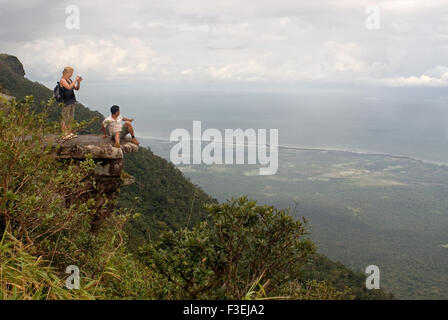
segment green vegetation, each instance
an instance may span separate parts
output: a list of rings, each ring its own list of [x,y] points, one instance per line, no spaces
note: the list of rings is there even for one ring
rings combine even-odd
[[[305,224],[294,219],[284,211],[278,211],[272,207],[264,206],[256,206],[255,202],[241,198],[219,205],[208,205],[211,223],[203,222],[190,229],[183,229],[164,233],[160,240],[145,247],[141,254],[145,258],[146,264],[159,271],[167,281],[167,287],[181,299],[241,299],[249,290],[252,284],[261,277],[269,280],[272,286],[269,291],[274,296],[280,295],[286,283],[299,279],[301,270],[313,251],[313,245],[305,236]],[[160,295],[161,299],[165,293],[161,291]]]
[[[127,299],[229,298],[248,299],[271,298],[316,299],[391,298],[381,290],[373,292],[365,290],[363,276],[316,254],[312,242],[308,239],[305,222],[294,219],[288,212],[268,206],[260,206],[244,197],[220,204],[183,177],[182,173],[171,164],[143,148],[137,154],[126,157],[126,171],[137,179],[135,185],[121,189],[118,209],[112,212],[93,231],[92,224],[101,209],[96,206],[101,195],[89,191],[96,187],[92,172],[95,166],[92,158],[79,162],[61,162],[53,158],[51,144],[44,148],[44,137],[59,130],[52,117],[55,106],[51,103],[37,106],[31,97],[22,101],[12,100],[0,106],[0,233],[2,237],[0,244],[0,296],[5,299]],[[65,268],[73,263],[81,269],[81,290],[71,291],[64,288]],[[0,68],[0,75],[22,74],[15,63],[8,69]],[[6,82],[0,83],[11,95],[19,97],[18,90]],[[2,56],[2,64],[9,60]],[[30,83],[22,76],[22,83]],[[88,117],[79,120],[92,120]]]
[[[0,241],[0,300],[31,300],[54,299],[90,299],[94,297],[84,288],[74,291],[65,290],[64,281],[56,274],[55,269],[48,266],[48,262],[32,255],[27,252],[23,243],[15,238],[9,233],[5,231]]]
[[[223,203],[207,205],[209,222],[203,222],[190,229],[184,228],[177,231],[164,232],[158,241],[151,243],[140,249],[139,255],[152,270],[160,275],[165,283],[162,291],[153,291],[157,298],[163,298],[167,296],[178,299],[248,299],[255,298],[299,299],[391,299],[392,295],[379,291],[370,292],[362,286],[365,279],[363,275],[349,270],[341,264],[337,264],[322,256],[315,253],[315,245],[309,240],[306,228],[306,221],[294,219],[288,211],[277,209],[271,206],[260,206],[244,197]]]
[[[126,226],[126,231],[130,235],[129,242],[130,248],[135,249],[151,240],[155,240],[160,232],[166,230],[174,230],[185,227],[191,227],[206,218],[206,212],[202,204],[216,202],[200,188],[194,185],[170,162],[153,154],[150,149],[141,147],[138,153],[125,154],[125,171],[135,177],[135,183],[121,190],[119,200],[119,206],[123,208],[131,208],[139,214]]]

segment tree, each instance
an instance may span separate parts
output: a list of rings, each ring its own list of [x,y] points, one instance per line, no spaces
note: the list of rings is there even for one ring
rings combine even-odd
[[[190,230],[185,228],[177,231],[169,231],[162,234],[158,242],[147,246],[141,250],[140,255],[144,262],[165,279],[167,286],[173,290],[175,298],[192,298],[239,299],[244,297],[253,284],[262,277],[269,282],[269,293],[274,294],[285,284],[300,277],[302,267],[314,250],[314,245],[307,237],[305,220],[300,221],[295,219],[285,210],[278,210],[271,206],[260,206],[244,197],[224,203],[207,205],[210,222],[202,222]],[[161,291],[161,297],[165,294]]]

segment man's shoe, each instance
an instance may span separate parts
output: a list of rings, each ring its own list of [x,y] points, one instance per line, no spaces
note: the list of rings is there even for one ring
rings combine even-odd
[[[132,137],[131,142],[137,145],[141,144],[134,138],[133,139]]]
[[[114,145],[115,148],[120,148],[121,147],[120,143],[117,143],[117,141]]]
[[[67,134],[63,136],[62,135],[62,140],[68,140],[73,139],[77,137],[77,135],[72,133],[68,133],[70,134]]]

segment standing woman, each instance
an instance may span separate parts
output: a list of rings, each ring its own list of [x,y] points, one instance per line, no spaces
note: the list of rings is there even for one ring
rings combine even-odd
[[[72,132],[72,124],[74,120],[74,108],[77,101],[73,90],[79,90],[82,79],[80,76],[76,76],[75,82],[71,80],[74,70],[72,67],[68,66],[64,68],[60,84],[62,91],[63,104],[62,111],[62,116],[61,127],[63,134],[66,138],[72,138],[76,136]]]

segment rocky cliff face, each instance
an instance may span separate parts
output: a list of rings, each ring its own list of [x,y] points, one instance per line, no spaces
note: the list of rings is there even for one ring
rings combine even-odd
[[[96,135],[80,135],[75,138],[69,140],[61,141],[59,136],[48,136],[48,142],[56,146],[55,151],[56,157],[62,161],[71,161],[69,160],[81,161],[90,156],[95,162],[96,166],[94,176],[90,177],[92,181],[88,194],[86,193],[86,199],[77,198],[76,201],[81,201],[85,200],[93,195],[97,197],[97,213],[93,220],[92,229],[94,229],[99,222],[109,215],[112,211],[118,196],[118,192],[121,187],[134,183],[134,178],[123,172],[124,158],[124,153],[137,152],[139,147],[126,138],[121,141],[121,148],[115,148],[111,139]],[[70,205],[75,199],[65,199],[66,205]]]
[[[24,67],[17,57],[11,55],[5,54],[0,54],[0,59],[4,60],[10,67],[13,72],[22,77],[26,76],[25,75]]]

